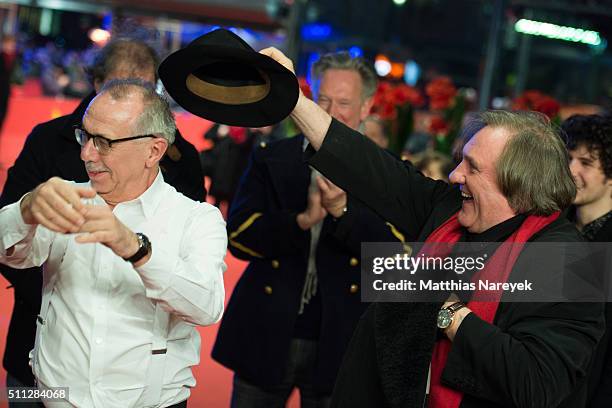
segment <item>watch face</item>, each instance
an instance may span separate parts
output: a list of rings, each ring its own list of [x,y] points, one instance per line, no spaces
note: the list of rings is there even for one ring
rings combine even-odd
[[[443,329],[447,328],[452,322],[453,313],[447,309],[443,309],[439,311],[437,321],[437,327]]]

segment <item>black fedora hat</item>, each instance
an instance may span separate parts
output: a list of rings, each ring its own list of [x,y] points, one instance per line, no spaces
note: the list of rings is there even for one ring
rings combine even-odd
[[[188,111],[203,118],[219,123],[236,126],[251,127],[261,127],[281,122],[293,109],[299,96],[299,87],[295,75],[274,60],[253,50],[245,41],[230,31],[223,29],[217,29],[199,37],[185,47],[169,55],[159,66],[159,75],[167,91],[178,104]]]

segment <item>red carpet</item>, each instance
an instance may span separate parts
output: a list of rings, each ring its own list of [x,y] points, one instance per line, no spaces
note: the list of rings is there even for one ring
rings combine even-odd
[[[0,135],[0,189],[4,184],[7,170],[13,163],[22,147],[26,136],[36,124],[71,112],[79,102],[75,100],[57,99],[37,96],[37,85],[29,82],[26,86],[14,88],[7,117]],[[229,407],[232,373],[212,360],[209,355],[219,326],[218,325],[199,329],[202,339],[201,364],[193,369],[198,384],[192,391],[189,406],[193,408],[208,407]],[[176,114],[178,126],[184,136],[200,150],[206,145],[202,135],[211,125],[207,121],[186,113]],[[0,356],[4,353],[5,339],[12,309],[13,299],[12,289],[7,288],[8,282],[0,275]],[[225,274],[226,301],[247,263],[232,257],[228,252],[226,259],[228,268]],[[6,407],[5,380],[6,373],[0,366],[0,408]],[[297,396],[295,392],[288,407],[298,407]]]

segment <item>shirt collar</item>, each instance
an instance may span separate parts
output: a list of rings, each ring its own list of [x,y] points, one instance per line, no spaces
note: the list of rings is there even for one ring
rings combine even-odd
[[[138,197],[130,201],[117,203],[116,207],[122,207],[126,206],[133,207],[138,207],[146,218],[151,218],[163,198],[163,193],[166,185],[161,170],[158,170],[158,173],[153,183],[147,189],[147,190]],[[96,201],[101,200],[103,203],[103,200],[98,194],[95,199]],[[91,186],[91,182],[87,183]]]
[[[508,238],[513,232],[517,230],[526,218],[526,214],[519,214],[480,233],[474,233],[466,232],[466,241],[471,242],[501,242]]]
[[[145,192],[138,197],[135,201],[139,203],[146,218],[151,218],[158,206],[162,198],[165,184],[163,176],[161,170],[158,169],[158,173],[154,181]]]

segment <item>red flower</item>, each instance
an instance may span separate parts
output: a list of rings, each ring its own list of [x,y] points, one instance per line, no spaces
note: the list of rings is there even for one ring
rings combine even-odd
[[[537,104],[534,107],[535,110],[544,114],[550,118],[552,118],[558,114],[560,110],[560,105],[557,101],[552,98],[547,98],[542,100]]]
[[[312,99],[312,92],[310,87],[307,81],[304,77],[298,77],[298,82],[299,86],[303,93],[307,98]]]
[[[544,114],[551,119],[559,114],[560,104],[553,98],[537,90],[528,90],[514,100],[512,106],[512,110],[525,110],[536,111]]]
[[[239,144],[241,144],[245,142],[247,138],[247,135],[246,128],[240,127],[230,126],[228,136],[232,139],[234,143]]]
[[[405,84],[398,84],[392,91],[392,96],[394,101],[396,105],[402,105],[408,103],[414,106],[420,106],[423,102],[423,98],[420,92],[414,88],[409,86]]]
[[[530,107],[529,101],[526,97],[522,96],[522,97],[517,98],[513,101],[512,108],[514,110],[531,110]]]
[[[418,90],[407,85],[403,84],[394,85],[388,82],[379,82],[376,92],[373,98],[373,103],[372,112],[378,114],[383,120],[394,120],[397,116],[397,107],[398,107],[408,104],[415,106],[420,106],[423,102],[423,97]]]
[[[426,89],[426,94],[428,95],[430,100],[429,104],[431,110],[442,110],[449,107],[457,93],[457,90],[449,77],[443,76],[434,79],[427,84]]]
[[[376,106],[375,113],[379,114],[380,117],[385,120],[392,120],[396,118],[397,116],[397,110],[395,105],[391,103],[384,103]]]
[[[439,115],[434,115],[433,117],[432,115],[429,125],[429,131],[433,134],[435,135],[440,134],[446,134],[449,130],[449,124]]]

